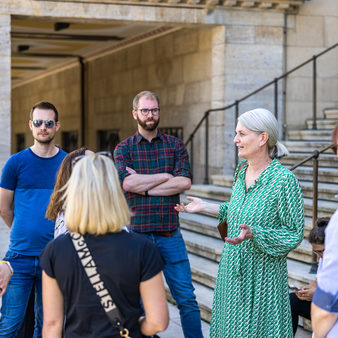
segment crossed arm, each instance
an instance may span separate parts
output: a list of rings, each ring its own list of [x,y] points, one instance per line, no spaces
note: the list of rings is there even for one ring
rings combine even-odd
[[[128,167],[126,168],[130,175],[126,177],[123,182],[123,190],[131,192],[141,194],[143,194],[147,191],[149,195],[154,196],[169,196],[181,193],[186,190],[190,189],[191,183],[191,179],[187,177],[181,176],[174,176],[168,173],[148,174],[137,174],[136,171]]]

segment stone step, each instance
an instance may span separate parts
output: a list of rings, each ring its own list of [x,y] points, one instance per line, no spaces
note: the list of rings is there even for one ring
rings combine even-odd
[[[214,261],[218,263],[219,262],[224,244],[220,238],[206,236],[202,234],[193,232],[185,229],[184,226],[181,229],[183,237],[185,241],[188,252]],[[308,263],[312,263],[312,248],[310,244],[306,238],[304,238],[301,244],[294,250],[289,253],[288,257],[295,260]]]
[[[310,264],[312,261],[312,247],[308,240],[305,238],[304,238],[300,245],[295,249],[288,254],[287,257],[293,260],[295,260],[301,262]]]
[[[327,119],[317,119],[316,123],[317,127],[317,129],[328,129],[332,131],[335,126],[337,122],[337,119],[333,118],[331,119],[325,118]],[[312,129],[313,125],[313,121],[314,120],[310,119],[306,121],[306,125],[308,129]]]
[[[308,154],[313,152],[314,150],[318,150],[318,151],[330,145],[332,141],[304,141],[296,140],[292,141],[290,140],[286,140],[288,141],[283,141],[284,144],[290,152],[304,153]]]
[[[200,214],[196,214],[182,213],[180,215],[180,221],[181,229],[197,233],[218,239],[221,239],[217,228],[218,222],[216,217]],[[305,238],[308,238],[310,232],[312,228],[312,217],[305,217]]]
[[[211,185],[193,184],[188,192],[185,193],[188,195],[197,196],[203,199],[209,199],[214,200],[225,201],[230,199],[232,188],[231,190],[232,182],[231,180],[231,184],[228,186]]]
[[[192,185],[190,190],[187,193],[188,195],[197,196],[203,199],[226,201],[230,200],[231,192],[231,188],[227,187],[222,187],[214,185]],[[337,200],[335,196],[338,194],[338,183],[324,183],[318,182],[318,199],[323,200],[333,201]],[[300,179],[300,183],[303,193],[304,197],[308,198],[312,198],[313,194],[313,179],[310,180],[312,173],[312,169],[308,167],[308,171],[305,177],[309,181],[304,181],[304,176],[295,171],[296,176]],[[337,169],[337,177],[338,175],[338,167]],[[304,171],[301,173],[304,174]]]
[[[331,142],[331,136],[332,130],[326,129],[318,129],[316,130],[293,130],[288,132],[288,140],[291,141],[302,141],[300,140],[307,141],[326,141]]]
[[[338,123],[338,108],[327,108],[325,109],[324,110],[324,115],[326,119],[335,119]]]
[[[318,198],[321,200],[333,201],[337,200],[336,196],[338,192],[338,184],[323,183],[319,183],[318,186]],[[303,196],[307,198],[312,198],[313,196],[313,182],[304,181],[300,181],[301,189],[302,187]]]
[[[326,168],[328,167],[322,168],[320,167],[318,170],[318,178],[319,182],[326,183],[337,184],[338,182],[338,168]],[[312,167],[309,167],[301,166],[293,170],[294,174],[298,177],[299,180],[312,182],[313,180],[313,171]]]
[[[211,237],[189,231],[182,228],[181,230],[188,252],[208,259],[218,263],[223,249],[224,243],[220,238]]]
[[[197,301],[200,311],[201,315],[201,319],[209,323],[210,323],[211,316],[211,312],[213,296],[213,289],[212,289],[201,284],[197,282],[193,282],[194,287],[195,289],[195,293]],[[167,285],[166,283],[165,285],[167,299],[170,303],[175,304],[176,304],[171,294]]]
[[[319,155],[318,163],[319,167],[323,167],[338,168],[338,161],[336,155],[331,151],[333,150],[327,150],[326,152]],[[292,166],[308,157],[309,156],[313,154],[311,153],[307,154],[303,153],[289,153],[291,154],[287,156],[282,158],[281,161],[282,164],[288,166]],[[302,164],[302,166],[311,167],[313,167],[313,160],[309,160],[309,161]]]
[[[202,257],[198,256],[194,254],[189,254],[189,258],[191,269],[193,281],[212,289],[214,289],[218,270],[218,263]],[[300,286],[311,283],[315,279],[316,275],[311,273],[310,274],[311,264],[297,261],[288,258],[287,261],[288,270],[289,284],[292,285]]]
[[[338,206],[338,202],[328,201],[318,200],[318,217],[331,217],[332,215],[336,210]],[[304,198],[304,202],[305,216],[310,217],[312,217],[312,212],[313,206],[312,199],[308,198]]]
[[[216,278],[218,270],[218,263],[194,254],[189,253],[188,255],[190,263],[191,270],[192,276],[193,281],[197,282],[214,290]]]

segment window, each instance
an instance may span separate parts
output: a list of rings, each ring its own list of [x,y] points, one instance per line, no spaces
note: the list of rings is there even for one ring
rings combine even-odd
[[[20,151],[25,149],[25,134],[23,133],[19,133],[15,135],[16,139],[16,152],[20,152]]]
[[[78,148],[78,132],[76,131],[64,131],[66,132],[62,132],[61,135],[62,149],[68,153]]]
[[[113,152],[116,146],[120,141],[119,134],[118,130],[114,129],[110,130],[98,130],[97,133],[97,150],[100,151],[108,150]]]
[[[164,133],[169,135],[174,136],[181,139],[183,142],[183,128],[181,127],[166,127],[162,128],[159,128],[160,131]]]

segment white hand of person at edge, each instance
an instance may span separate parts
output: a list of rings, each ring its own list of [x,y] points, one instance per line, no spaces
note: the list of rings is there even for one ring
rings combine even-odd
[[[9,281],[11,277],[11,273],[7,265],[3,263],[0,263],[0,297],[2,297],[4,295],[8,285]]]
[[[316,286],[312,284],[311,284],[304,286],[299,289],[299,291],[294,291],[297,296],[300,300],[312,301],[313,296],[316,290]]]
[[[191,202],[185,205],[184,204],[183,202],[179,204],[175,204],[177,205],[173,208],[177,211],[180,212],[196,213],[197,212],[203,211],[203,203],[204,203],[202,199],[198,198],[190,197],[190,196],[186,198]]]
[[[132,175],[132,174],[136,174],[136,171],[133,169],[129,167],[126,167],[127,172]]]
[[[250,239],[252,240],[253,238],[252,230],[251,229],[248,225],[244,224],[240,224],[239,226],[242,230],[239,236],[236,237],[232,239],[232,238],[225,237],[225,241],[230,244],[232,245],[236,245],[241,243],[245,240]]]

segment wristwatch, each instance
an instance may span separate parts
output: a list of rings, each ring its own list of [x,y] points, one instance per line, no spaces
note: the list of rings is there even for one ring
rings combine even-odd
[[[3,263],[7,265],[11,273],[11,277],[14,273],[14,271],[10,263],[10,262],[4,260],[3,259],[0,263]]]

